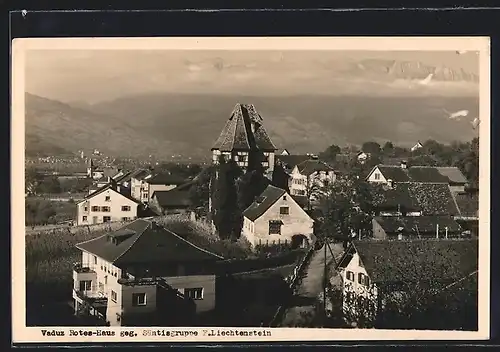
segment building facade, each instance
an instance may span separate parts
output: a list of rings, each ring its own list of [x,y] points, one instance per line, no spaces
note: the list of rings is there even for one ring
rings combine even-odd
[[[259,245],[273,245],[277,244],[290,243],[295,246],[304,247],[313,244],[315,240],[314,231],[314,221],[294,199],[284,190],[270,185],[243,213],[244,219],[242,231],[242,235],[254,246]]]
[[[111,326],[131,326],[146,322],[153,325],[169,322],[190,322],[182,319],[215,310],[215,276],[214,263],[222,258],[194,245],[153,222],[139,219],[114,232],[77,245],[82,252],[82,261],[75,266],[73,273],[74,282],[73,293],[76,314],[88,314],[97,316],[105,321]]]
[[[129,221],[137,218],[139,210],[139,202],[127,196],[120,193],[113,185],[109,184],[90,194],[77,204],[77,225],[86,225],[120,221]]]

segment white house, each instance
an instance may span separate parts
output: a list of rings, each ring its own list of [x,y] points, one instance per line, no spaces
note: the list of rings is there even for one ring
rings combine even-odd
[[[141,202],[146,203],[149,197],[149,185],[146,180],[153,176],[151,171],[146,169],[139,169],[134,171],[131,175],[130,180],[130,191],[131,197]]]
[[[322,188],[334,183],[336,179],[336,175],[333,167],[320,160],[315,159],[311,159],[302,162],[294,167],[290,175],[289,186],[291,195],[296,196],[302,196],[311,197],[311,200],[314,200],[315,196],[320,190]]]
[[[359,151],[356,157],[359,163],[364,164],[370,157],[371,155],[372,154],[361,151]]]
[[[383,184],[404,183],[417,183],[440,184],[448,184],[452,192],[463,192],[468,181],[461,171],[456,167],[413,166],[409,166],[406,161],[401,161],[400,166],[392,165],[385,165],[381,164],[374,167],[366,178],[366,182]]]
[[[290,243],[294,246],[298,246],[302,247],[313,244],[315,238],[313,229],[314,221],[296,201],[285,190],[269,185],[264,191],[243,213],[244,219],[242,234],[252,245],[270,245],[284,243]]]
[[[115,231],[82,243],[76,246],[81,252],[81,262],[76,264],[73,271],[74,286],[73,291],[75,314],[95,315],[111,326],[145,326],[175,324],[192,324],[192,317],[211,311],[215,308],[215,263],[223,258],[197,246],[153,222],[139,219]]]
[[[109,184],[88,195],[81,201],[77,205],[77,225],[84,225],[118,221],[126,221],[135,219],[138,215],[139,207],[140,203],[136,200],[119,192],[117,188],[116,184]]]
[[[411,149],[412,153],[413,152],[419,149],[423,148],[423,146],[421,142],[419,140]]]

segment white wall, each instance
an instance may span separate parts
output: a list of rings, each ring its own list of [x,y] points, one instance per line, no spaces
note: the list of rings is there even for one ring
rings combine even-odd
[[[243,225],[243,233],[252,244],[257,245],[260,239],[262,244],[267,244],[271,245],[273,241],[277,244],[279,242],[284,243],[285,241],[291,242],[292,236],[301,234],[306,236],[310,241],[314,241],[313,230],[313,221],[309,215],[296,203],[290,195],[286,194],[286,199],[281,198],[274,204],[261,216],[252,223],[248,220],[253,227],[253,231],[246,229]],[[284,223],[281,227],[281,234],[269,234],[269,220],[280,220]],[[284,215],[280,214],[280,209],[283,205],[289,207],[289,215]]]
[[[134,220],[137,216],[138,204],[117,192],[111,189],[109,189],[77,204],[77,225],[86,225],[94,223],[94,216],[98,217],[96,223],[103,223],[103,216],[110,216],[112,221],[122,221],[122,218],[127,217]],[[122,206],[129,206],[131,211],[122,211]],[[111,211],[107,212],[102,211],[103,206],[109,207]],[[100,211],[93,211],[92,206],[100,206]],[[107,196],[111,197],[107,202],[106,198]]]
[[[370,174],[368,178],[367,179],[368,182],[379,183],[387,183],[387,181],[386,179],[378,167],[376,167]]]

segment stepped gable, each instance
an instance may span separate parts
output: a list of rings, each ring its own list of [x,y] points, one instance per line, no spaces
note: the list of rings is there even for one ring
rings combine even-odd
[[[213,145],[212,150],[218,149],[224,152],[229,152],[235,150],[247,151],[254,150],[268,151],[273,152],[277,149],[271,140],[263,125],[263,119],[256,110],[253,104],[242,104],[238,103],[234,108],[229,119],[226,123],[219,137]],[[252,130],[252,124],[254,127]]]

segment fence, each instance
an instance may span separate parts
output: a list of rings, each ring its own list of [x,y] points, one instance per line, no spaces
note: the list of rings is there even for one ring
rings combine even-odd
[[[27,234],[32,235],[43,235],[53,233],[68,233],[75,234],[79,232],[87,230],[89,232],[106,230],[107,231],[114,231],[125,225],[131,221],[120,221],[118,222],[112,222],[96,224],[74,226],[64,225],[42,229],[35,230],[31,231],[27,231]]]

